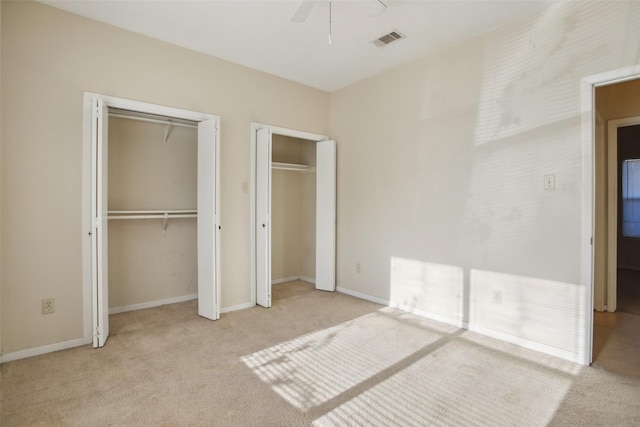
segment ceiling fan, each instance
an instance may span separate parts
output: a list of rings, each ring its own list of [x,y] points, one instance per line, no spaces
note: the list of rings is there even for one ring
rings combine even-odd
[[[290,20],[293,22],[300,23],[304,22],[307,18],[315,5],[319,0],[301,0],[298,7],[292,16]],[[382,12],[389,6],[382,0],[373,0],[380,4],[383,7]],[[331,5],[331,0],[328,0],[330,5]]]

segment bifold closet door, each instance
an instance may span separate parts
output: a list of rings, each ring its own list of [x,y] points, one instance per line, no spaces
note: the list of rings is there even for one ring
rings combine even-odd
[[[316,290],[335,291],[335,258],[336,236],[336,144],[334,140],[317,142],[316,153]]]
[[[212,118],[198,123],[198,154],[197,177],[197,246],[198,268],[198,315],[213,320],[220,319],[220,285],[219,252],[220,236],[219,211],[219,145],[217,140],[216,123]]]
[[[256,303],[264,307],[271,307],[271,220],[270,216],[271,210],[271,156],[272,146],[271,133],[269,129],[258,129],[256,136],[256,195],[256,222],[255,226],[256,242]]]
[[[92,193],[91,208],[93,225],[91,234],[92,256],[92,283],[93,301],[95,305],[93,312],[93,347],[103,347],[109,335],[108,271],[108,137],[108,108],[102,99],[94,99],[92,107],[92,160],[95,170],[92,176]]]

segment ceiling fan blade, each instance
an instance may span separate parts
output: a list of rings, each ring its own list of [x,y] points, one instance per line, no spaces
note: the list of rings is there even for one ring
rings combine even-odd
[[[293,22],[301,23],[305,21],[318,0],[301,0],[300,4],[292,16],[290,20]]]

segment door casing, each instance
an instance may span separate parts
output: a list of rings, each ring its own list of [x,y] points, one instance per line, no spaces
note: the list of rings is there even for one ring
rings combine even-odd
[[[256,292],[257,288],[256,253],[256,222],[257,218],[256,211],[256,150],[257,145],[256,132],[260,129],[269,129],[272,135],[280,135],[317,142],[329,141],[329,137],[322,135],[301,131],[259,123],[251,122],[251,152],[250,175],[250,230],[250,254],[251,276],[251,305],[255,305],[257,298]]]
[[[84,91],[83,102],[83,134],[82,219],[82,250],[83,310],[83,342],[92,343],[94,334],[93,325],[93,316],[96,309],[93,304],[94,294],[92,275],[93,277],[92,233],[93,227],[92,202],[92,195],[94,190],[93,175],[94,168],[92,163],[93,159],[92,146],[93,141],[92,128],[93,106],[96,99],[100,99],[105,106],[121,109],[184,119],[199,122],[211,121],[215,122],[215,152],[210,154],[215,156],[215,199],[214,203],[215,243],[215,270],[213,295],[217,300],[217,313],[220,314],[220,229],[220,167],[219,146],[220,148],[219,127],[220,118],[216,115],[169,107]]]
[[[583,291],[582,298],[584,313],[581,344],[575,361],[587,365],[591,364],[593,353],[593,344],[594,276],[594,252],[593,240],[595,233],[595,225],[594,221],[596,208],[595,203],[595,159],[594,155],[596,139],[595,88],[623,82],[640,78],[640,64],[609,71],[586,77],[581,80],[581,103],[582,119],[581,124],[582,130],[581,134],[582,160],[581,167],[582,171],[581,242],[581,253],[580,284]]]

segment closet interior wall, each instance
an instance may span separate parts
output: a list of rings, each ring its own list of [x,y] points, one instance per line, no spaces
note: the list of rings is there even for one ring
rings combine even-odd
[[[111,117],[109,121],[108,211],[187,210],[197,210],[197,129],[129,119]],[[168,219],[164,232],[162,219],[110,219],[108,236],[109,266],[109,312],[125,311],[127,307],[170,299],[197,298],[197,222],[195,217]]]
[[[271,208],[272,220],[271,238],[272,282],[276,283],[290,279],[301,279],[315,284],[316,242],[315,228],[316,202],[316,174],[314,168],[316,164],[316,144],[312,141],[274,134],[272,138],[272,162],[311,166],[311,170],[301,171],[272,168],[272,204]]]

